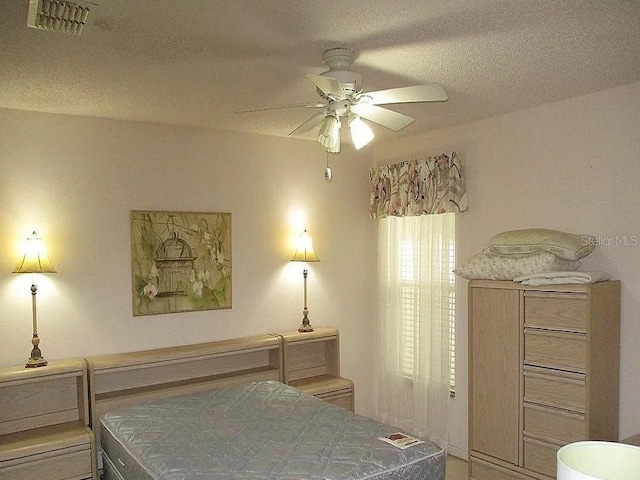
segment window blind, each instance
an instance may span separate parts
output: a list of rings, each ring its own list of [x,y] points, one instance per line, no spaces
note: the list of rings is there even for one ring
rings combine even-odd
[[[401,359],[403,376],[409,380],[414,380],[416,373],[416,358],[420,337],[419,323],[420,313],[420,257],[411,241],[403,241],[401,245],[400,280],[400,303],[402,348]],[[455,236],[454,215],[446,215],[450,218],[451,228],[444,232],[437,243],[442,247],[432,251],[431,265],[440,270],[440,282],[436,285],[441,294],[435,298],[431,298],[431,302],[445,315],[449,324],[449,333],[448,338],[449,348],[450,390],[451,397],[455,396],[455,276],[453,272],[455,265]]]

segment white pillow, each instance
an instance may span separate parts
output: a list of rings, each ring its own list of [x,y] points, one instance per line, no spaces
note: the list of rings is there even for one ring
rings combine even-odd
[[[577,260],[566,260],[558,258],[553,253],[543,252],[537,254],[521,257],[515,257],[492,255],[482,253],[474,255],[466,260],[454,270],[455,274],[466,279],[512,280],[517,277],[534,273],[540,273],[556,271],[576,271],[582,263]]]
[[[589,235],[580,235],[547,229],[526,229],[503,232],[494,236],[481,251],[487,254],[507,256],[524,256],[544,252],[551,253],[562,259],[569,260],[578,260],[590,254],[596,246],[595,238]]]

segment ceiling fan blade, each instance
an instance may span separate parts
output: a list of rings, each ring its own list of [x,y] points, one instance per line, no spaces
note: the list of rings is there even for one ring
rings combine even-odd
[[[314,127],[318,125],[324,120],[325,116],[325,111],[320,113],[316,114],[309,118],[295,129],[289,133],[289,136],[296,134],[304,133],[310,130]]]
[[[415,118],[371,104],[364,104],[362,103],[351,106],[351,111],[361,116],[362,117],[395,131],[401,130],[403,128],[414,122]]]
[[[319,89],[324,93],[330,98],[334,100],[342,100],[346,98],[346,94],[340,82],[333,78],[320,75],[305,74],[305,77],[311,81]]]
[[[430,102],[433,101],[447,101],[448,97],[442,86],[438,84],[430,84],[426,85],[420,85],[370,92],[363,93],[359,98],[361,102],[376,105],[399,103]]]
[[[241,109],[234,110],[234,113],[246,113],[253,112],[270,110],[275,109],[298,108],[322,108],[326,107],[326,103],[314,102],[305,102],[303,103],[285,104],[279,105],[260,107],[249,108]]]

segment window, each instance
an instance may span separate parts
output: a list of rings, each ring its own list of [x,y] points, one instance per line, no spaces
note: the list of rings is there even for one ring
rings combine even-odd
[[[468,209],[461,163],[453,151],[451,155],[443,154],[371,169],[370,216],[378,221],[378,268],[376,333],[373,363],[375,371],[375,410],[377,418],[430,439],[446,447],[448,440],[450,398],[455,392],[455,277],[453,273],[455,258],[455,215]]]
[[[435,235],[440,238],[429,238],[428,242],[436,248],[430,249],[430,260],[427,267],[430,271],[431,287],[427,290],[432,295],[429,301],[431,305],[430,312],[434,311],[441,312],[449,326],[448,330],[450,383],[450,396],[455,397],[455,276],[453,272],[455,265],[455,214],[445,214],[444,228],[439,232],[430,232],[431,237]],[[420,280],[424,265],[419,265],[423,259],[418,250],[425,250],[416,247],[411,239],[403,238],[400,244],[400,262],[399,266],[401,331],[402,344],[401,351],[401,368],[405,378],[412,380],[416,374],[416,357],[420,343],[420,307],[423,303],[420,298],[421,292]]]

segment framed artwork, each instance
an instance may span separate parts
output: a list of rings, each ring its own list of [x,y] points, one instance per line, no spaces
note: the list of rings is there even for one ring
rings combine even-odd
[[[133,316],[205,310],[228,309],[232,307],[232,270],[231,213],[178,212],[164,211],[131,211],[132,275]]]

